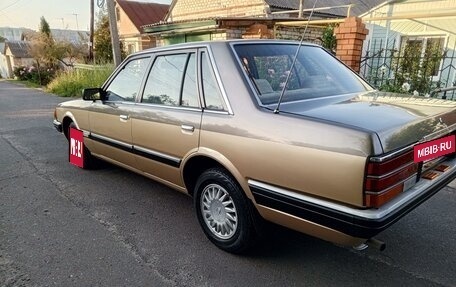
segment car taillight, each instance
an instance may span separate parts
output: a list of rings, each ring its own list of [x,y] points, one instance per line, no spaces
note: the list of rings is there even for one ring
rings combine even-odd
[[[385,160],[375,157],[370,158],[366,167],[366,176],[364,184],[364,204],[368,207],[378,208],[389,201],[396,196],[407,189],[416,182],[416,175],[418,171],[418,164],[414,162],[413,157],[414,157],[413,150],[409,151],[390,159]]]

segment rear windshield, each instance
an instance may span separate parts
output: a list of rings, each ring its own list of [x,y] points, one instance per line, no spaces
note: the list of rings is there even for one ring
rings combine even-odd
[[[291,73],[282,102],[287,102],[300,101],[308,99],[356,93],[371,90],[371,88],[346,67],[322,48],[315,46],[301,46],[296,62],[292,70],[291,67],[294,57],[298,48],[298,44],[290,44],[256,43],[254,44],[239,44],[234,46],[234,50],[239,58],[240,62],[253,85],[258,93],[260,102],[264,105],[272,105],[277,103],[289,73]]]

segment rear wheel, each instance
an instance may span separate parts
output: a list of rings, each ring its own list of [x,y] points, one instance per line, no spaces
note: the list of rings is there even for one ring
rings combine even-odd
[[[97,167],[98,165],[98,159],[92,156],[91,152],[84,146],[83,157],[83,168],[86,169],[93,169]],[[70,131],[71,128],[77,129],[76,125],[72,122],[71,122],[68,127],[67,136],[68,134],[69,145],[71,144],[69,139]],[[69,149],[67,150],[70,150],[70,146]]]
[[[253,212],[251,204],[236,181],[225,170],[218,168],[214,168],[205,171],[200,176],[196,184],[194,196],[194,204],[199,222],[205,234],[211,242],[221,249],[233,253],[242,253],[248,250],[256,238],[253,216]]]

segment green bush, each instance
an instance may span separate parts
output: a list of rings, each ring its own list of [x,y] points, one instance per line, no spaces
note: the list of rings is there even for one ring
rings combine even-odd
[[[76,69],[59,73],[54,79],[47,87],[47,91],[65,97],[80,97],[82,89],[92,87],[100,87],[109,76],[112,72],[114,68],[113,66],[105,66],[92,70],[80,69]]]

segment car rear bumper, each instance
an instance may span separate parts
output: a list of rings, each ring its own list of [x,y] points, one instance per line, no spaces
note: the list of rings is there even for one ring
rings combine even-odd
[[[249,185],[257,204],[283,212],[297,217],[344,233],[351,236],[361,238],[371,238],[387,228],[424,202],[456,178],[456,158],[452,158],[442,163],[450,166],[450,169],[442,173],[434,180],[421,179],[416,185],[385,205],[377,209],[359,209],[313,197],[253,180],[249,180]]]
[[[59,131],[61,133],[63,131],[62,124],[63,123],[61,123],[55,119],[53,120],[53,124],[57,131]]]

